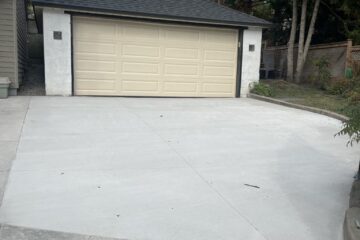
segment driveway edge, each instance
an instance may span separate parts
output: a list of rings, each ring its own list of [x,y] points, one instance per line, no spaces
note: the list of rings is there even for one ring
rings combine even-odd
[[[290,103],[285,101],[272,98],[259,95],[251,93],[249,93],[248,96],[250,98],[280,105],[293,108],[307,111],[327,116],[344,122],[348,120],[349,118],[343,115],[330,111],[322,109],[298,104]]]
[[[5,240],[50,240],[48,239],[57,240],[127,240],[125,239],[114,238],[100,237],[102,236],[85,235],[72,233],[68,233],[48,230],[37,229],[22,227],[4,224],[0,226],[0,239]]]

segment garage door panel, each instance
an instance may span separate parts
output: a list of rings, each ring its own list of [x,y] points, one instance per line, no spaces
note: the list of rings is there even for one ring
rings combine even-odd
[[[193,76],[187,75],[189,76],[179,75],[167,75],[166,77],[166,81],[164,81],[164,84],[170,82],[181,82],[188,83],[188,82],[192,83],[196,82],[200,83],[201,81],[198,76]]]
[[[221,93],[227,93],[231,92],[232,88],[232,84],[228,84],[220,83],[216,84],[208,83],[204,83],[202,86],[203,91],[205,92],[216,93],[220,94]]]
[[[136,22],[124,20],[114,20],[84,17],[74,17],[74,58],[75,94],[80,95],[109,95],[132,96],[171,96],[202,97],[206,96],[223,97],[231,97],[235,96],[237,57],[237,30],[225,30],[213,28]],[[97,36],[100,32],[104,36]]]
[[[204,43],[203,49],[204,47],[204,54],[205,56],[205,52],[210,51],[210,52],[213,51],[215,52],[215,55],[218,51],[221,55],[221,52],[224,52],[225,55],[227,52],[231,52],[231,53],[235,54],[235,59],[234,57],[233,62],[236,62],[237,60],[237,48],[231,48],[223,45],[219,45],[215,46],[213,45],[209,46],[205,44]]]
[[[166,58],[177,59],[189,59],[194,60],[194,59],[198,60],[200,55],[200,50],[196,48],[165,48],[165,56]]]
[[[135,45],[125,44],[123,45],[122,46],[122,56],[127,57],[127,56],[134,57],[152,57],[156,58],[160,57],[160,47],[156,46],[151,46]]]
[[[164,90],[168,92],[195,92],[197,89],[197,83],[195,82],[190,83],[178,82],[168,82],[164,83]]]
[[[136,56],[126,56],[122,57],[118,57],[117,60],[120,65],[122,65],[123,63],[140,64],[138,65],[145,64],[155,64],[160,66],[162,62],[163,61],[159,58],[152,58]],[[121,74],[127,73],[125,72],[121,72]],[[141,74],[141,72],[137,72],[140,74]]]
[[[209,66],[205,66],[204,69],[204,75],[207,76],[223,76],[230,77],[234,75],[234,71],[233,67],[221,67]]]
[[[122,84],[122,90],[125,91],[150,91],[154,92],[158,91],[158,82],[141,81],[137,81],[131,80],[123,79]]]
[[[200,35],[199,31],[184,30],[184,28],[175,28],[171,30],[166,30],[164,31],[165,35],[165,40],[170,41],[182,42],[186,41],[187,42],[191,42],[198,43],[200,40]]]
[[[89,60],[79,60],[77,61],[76,62],[76,68],[80,71],[92,71],[111,72],[115,72],[116,70],[116,65],[118,65],[114,62],[101,61]]]
[[[123,28],[123,36],[125,39],[129,39],[133,40],[138,38],[141,39],[141,42],[145,40],[150,40],[154,41],[154,40],[158,41],[160,37],[160,28],[145,24],[131,24],[130,22],[130,24],[119,26]]]
[[[83,96],[116,96],[117,92],[114,90],[76,90],[75,93],[76,95]]]
[[[73,55],[75,56],[76,62],[83,61],[81,60],[90,61],[111,62],[116,63],[117,61],[117,55],[106,55],[83,53],[77,53]]]
[[[78,80],[85,79],[95,80],[97,79],[102,80],[100,79],[109,80],[115,80],[117,79],[117,75],[116,73],[112,73],[106,72],[107,73],[101,72],[97,72],[81,71],[77,71],[77,78]]]
[[[220,68],[220,72],[222,67],[228,68],[232,68],[232,70],[234,70],[235,75],[236,73],[235,65],[234,63],[229,61],[230,62],[220,61],[204,61],[204,68],[207,67],[211,67]]]
[[[110,43],[104,43],[88,42],[84,42],[78,41],[76,47],[78,53],[82,53],[101,54],[107,54],[116,55],[116,44]]]
[[[138,81],[158,81],[159,79],[159,74],[154,74],[142,73],[144,74],[136,73],[137,74],[131,73],[126,73],[122,72],[121,74],[117,74],[119,78],[124,79]]]
[[[87,40],[91,40],[92,42],[96,42],[109,41],[114,42],[114,39],[116,39],[116,25],[115,23],[107,22],[102,24],[97,21],[84,22],[80,21],[81,22],[77,22],[76,26],[74,28],[74,32],[76,32],[76,40],[80,40],[84,39]]]
[[[232,84],[233,82],[232,78],[222,77],[213,76],[211,77],[206,77],[206,79],[201,82],[204,83],[211,83],[220,84],[218,83],[223,84],[221,83],[226,84]]]
[[[132,62],[124,62],[122,65],[122,72],[125,73],[130,74],[128,73],[141,74],[159,74],[160,67],[159,64],[146,63]]]
[[[116,83],[115,81],[107,80],[96,80],[82,79],[77,82],[77,87],[90,90],[114,90],[116,87]]]
[[[187,75],[194,76],[199,74],[199,66],[191,64],[186,65],[184,64],[165,64],[164,69],[164,74],[167,75]]]
[[[165,58],[164,56],[162,63],[165,69],[166,64],[167,65],[173,65],[177,66],[179,65],[192,66],[197,67],[195,66],[200,66],[199,59],[188,59],[170,58]],[[186,76],[185,74],[184,76]]]
[[[205,50],[205,60],[208,61],[228,61],[232,63],[236,60],[236,55],[234,51],[230,51],[212,50]]]

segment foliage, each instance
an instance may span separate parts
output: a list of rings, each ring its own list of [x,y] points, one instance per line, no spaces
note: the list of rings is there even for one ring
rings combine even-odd
[[[349,91],[353,86],[353,81],[349,80],[350,79],[342,78],[344,79],[337,80],[333,82],[328,90],[328,93],[335,95],[341,95],[345,96],[345,94],[349,92]]]
[[[353,40],[355,44],[360,44],[360,1],[356,0],[322,0],[321,3],[321,7],[319,12],[318,21],[316,25],[317,30],[313,38],[313,43],[323,43],[330,42],[343,41],[349,38]]]
[[[350,100],[349,107],[351,110],[349,114],[349,119],[343,123],[343,129],[336,135],[346,135],[350,138],[347,145],[353,145],[353,143],[360,143],[360,66],[353,62],[354,73],[353,78],[351,81],[353,86],[349,87],[349,90],[347,94],[348,99]],[[359,167],[357,175],[357,179],[360,180],[360,161],[359,163]]]
[[[354,141],[355,143],[359,143],[360,141],[360,105],[356,105],[351,112],[349,120],[344,122],[344,126],[343,129],[336,135],[348,135],[349,137],[349,139],[348,144],[353,145]]]
[[[314,44],[341,41],[351,38],[355,44],[360,44],[360,0],[322,0],[316,24],[316,30],[313,37],[312,42]],[[215,0],[237,10],[271,21],[273,23],[272,28],[264,31],[264,39],[268,40],[269,45],[285,45],[288,41],[290,32],[292,11],[291,1],[287,0]],[[311,21],[310,20],[312,8],[308,8],[308,13],[309,11],[307,22]],[[313,5],[314,0],[309,0],[310,5]]]
[[[328,89],[330,82],[331,78],[331,74],[329,68],[330,64],[326,57],[323,56],[318,59],[314,60],[313,63],[316,68],[316,70],[313,82],[319,89],[324,90]]]
[[[360,31],[359,29],[355,29],[355,30],[350,31],[347,35],[348,38],[353,40],[353,43],[358,44],[360,44]]]
[[[216,1],[234,9],[253,15],[257,17],[265,19],[273,23],[270,29],[264,29],[264,39],[268,40],[271,45],[282,45],[287,43],[290,30],[291,22],[291,5],[288,0],[216,0]]]
[[[333,82],[328,90],[328,93],[335,95],[339,95],[349,100],[350,103],[356,103],[360,102],[360,64],[355,62],[353,62],[351,69],[352,69],[352,73],[353,77],[349,79],[348,78],[344,78]]]
[[[266,84],[262,83],[255,83],[251,90],[251,94],[252,93],[264,96],[269,97],[273,96],[273,92],[270,86]]]
[[[348,96],[350,103],[351,104],[355,104],[360,103],[360,89],[358,88],[354,90],[349,92]]]

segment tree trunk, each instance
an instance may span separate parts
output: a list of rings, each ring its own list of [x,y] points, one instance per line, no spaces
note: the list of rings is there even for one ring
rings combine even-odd
[[[303,70],[304,66],[308,53],[309,48],[311,43],[312,38],[315,28],[316,19],[317,17],[320,4],[320,0],[316,0],[315,3],[313,10],[311,21],[309,27],[309,29],[307,34],[305,46],[303,46],[304,43],[302,42],[302,51],[301,56],[299,53],[298,58],[296,74],[295,79],[296,77],[296,81],[298,84],[301,80]],[[300,42],[299,44],[299,52],[300,50]]]
[[[298,52],[297,63],[296,74],[295,79],[297,83],[299,83],[301,79],[301,76],[300,71],[302,68],[303,63],[304,59],[303,53],[304,46],[305,32],[306,24],[307,4],[308,0],[303,0],[302,5],[301,17],[300,30],[299,37]]]
[[[304,50],[304,64],[307,57],[308,52],[311,42],[313,34],[314,33],[316,20],[318,13],[320,2],[320,0],[316,0],[314,7],[314,8],[310,24],[309,29],[307,36],[307,37]],[[303,69],[301,69],[300,73],[301,73]]]
[[[292,17],[292,23],[290,36],[288,44],[287,61],[287,80],[289,81],[293,81],[294,75],[294,45],[296,33],[297,23],[297,0],[293,0]]]

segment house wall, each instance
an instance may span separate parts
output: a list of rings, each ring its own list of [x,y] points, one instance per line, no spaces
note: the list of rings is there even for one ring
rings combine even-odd
[[[259,81],[259,75],[261,56],[262,28],[250,28],[243,31],[243,47],[242,60],[241,87],[240,96],[245,97],[249,93],[249,89],[252,84]],[[254,44],[255,48],[254,51],[250,51],[249,46]]]
[[[10,79],[12,88],[18,88],[17,72],[16,50],[16,27],[15,23],[16,15],[15,9],[16,9],[15,1],[11,0],[0,0],[0,77],[7,77]]]
[[[72,94],[72,72],[71,67],[72,63],[71,50],[71,18],[69,14],[65,14],[63,10],[47,8],[43,9],[43,26],[44,48],[45,81],[46,93],[48,95],[59,95],[68,96]],[[54,31],[60,31],[62,35],[62,39],[60,40],[54,39]]]
[[[17,26],[17,58],[18,62],[17,67],[18,77],[17,75],[18,80],[18,84],[21,84],[24,79],[25,75],[25,71],[27,66],[27,26],[26,15],[25,0],[16,0],[17,8],[16,6]]]

